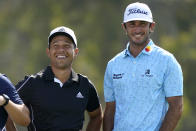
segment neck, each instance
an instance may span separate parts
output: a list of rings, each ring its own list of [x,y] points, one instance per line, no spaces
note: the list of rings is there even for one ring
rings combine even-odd
[[[71,72],[71,68],[61,69],[56,68],[52,66],[51,67],[53,72],[56,78],[57,78],[63,83],[64,83],[69,79]]]
[[[131,54],[135,57],[137,57],[140,53],[146,46],[149,42],[149,40],[143,44],[136,44],[130,41],[130,43],[129,50]]]

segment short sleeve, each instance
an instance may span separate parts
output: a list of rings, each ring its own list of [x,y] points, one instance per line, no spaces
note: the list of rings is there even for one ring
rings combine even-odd
[[[23,103],[18,94],[14,86],[11,82],[6,76],[2,75],[0,78],[1,86],[0,88],[3,88],[3,90],[2,94],[7,94],[5,95],[9,96],[10,100],[17,104],[22,104]]]
[[[178,96],[182,96],[183,94],[183,76],[181,67],[173,55],[172,55],[168,61],[168,67],[166,73],[164,77],[164,84],[163,82],[164,89],[166,96],[167,97]]]
[[[100,107],[100,104],[98,95],[96,90],[92,83],[89,82],[89,95],[88,99],[87,108],[86,107],[87,111],[91,112],[95,110]]]
[[[104,97],[106,102],[110,102],[115,101],[114,95],[113,82],[111,68],[109,65],[111,63],[107,63],[109,64],[107,65],[104,77]]]

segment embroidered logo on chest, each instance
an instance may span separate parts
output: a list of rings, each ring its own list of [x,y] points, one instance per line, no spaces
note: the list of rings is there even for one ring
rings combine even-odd
[[[122,79],[124,74],[125,73],[122,73],[118,74],[113,74],[113,79]]]
[[[151,70],[150,69],[146,69],[144,73],[143,75],[142,73],[142,77],[153,77],[153,74],[151,74]]]
[[[82,92],[78,92],[78,95],[77,93],[76,98],[80,98],[80,99],[85,97],[80,93]]]

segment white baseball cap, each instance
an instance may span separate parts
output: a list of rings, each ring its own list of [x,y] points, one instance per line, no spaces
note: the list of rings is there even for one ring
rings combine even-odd
[[[55,36],[60,35],[64,35],[68,37],[74,42],[76,48],[77,46],[77,40],[73,30],[67,27],[61,26],[59,27],[58,27],[54,29],[50,32],[50,34],[48,38],[48,45],[49,45],[51,41]]]
[[[136,2],[136,3],[129,4],[126,8],[124,14],[124,18],[123,23],[125,23],[131,21],[139,20],[142,21],[146,21],[152,23],[153,21],[153,19],[151,11],[148,5],[147,5],[143,3]]]

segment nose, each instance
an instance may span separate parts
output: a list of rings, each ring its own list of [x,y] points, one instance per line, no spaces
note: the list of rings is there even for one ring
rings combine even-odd
[[[65,50],[64,46],[59,46],[55,49],[59,52],[64,52]]]
[[[140,33],[141,31],[141,27],[139,26],[135,26],[134,31],[136,33]]]

